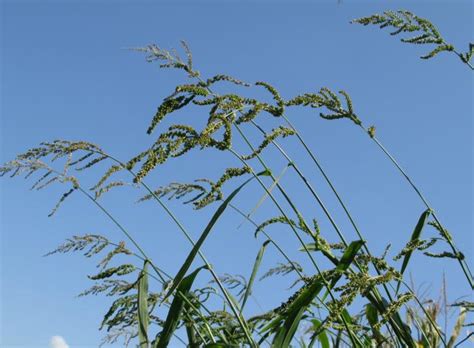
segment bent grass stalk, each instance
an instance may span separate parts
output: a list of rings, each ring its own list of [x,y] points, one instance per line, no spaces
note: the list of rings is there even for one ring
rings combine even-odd
[[[304,280],[304,276],[297,267],[287,254],[281,247],[264,229],[259,230],[267,239],[269,241],[273,244],[280,254],[285,258],[287,262],[293,266],[293,268],[301,280]],[[258,228],[259,226],[258,224],[240,209],[234,205],[230,204],[229,206],[245,219],[251,223],[254,227]],[[329,311],[329,309],[325,302],[317,294],[316,298],[323,307]],[[391,331],[389,327],[388,328],[389,332],[392,338],[393,342],[396,342]],[[326,328],[327,332],[332,332]]]
[[[339,236],[347,248],[347,243],[331,215],[327,210],[322,202],[314,191],[312,191],[317,198],[328,217],[336,230]],[[271,178],[285,198],[297,216],[302,216],[284,190],[272,175]],[[321,272],[311,255],[309,251],[294,227],[290,224],[289,224],[306,253],[307,253],[320,274]],[[276,205],[284,217],[289,221],[290,221],[288,217],[276,200],[273,195],[260,180],[259,178],[256,178]],[[283,153],[285,157],[298,173],[301,177],[303,175],[298,169],[295,164],[280,147],[278,147]],[[254,148],[248,139],[237,125],[236,128],[253,152]],[[381,297],[376,288],[373,288],[375,298],[381,306]],[[402,328],[390,318],[391,325],[398,331],[402,330]],[[268,168],[263,160],[258,154],[256,157],[267,171]],[[241,159],[243,158],[231,149],[229,149],[236,157],[245,163],[247,163]],[[328,289],[328,293],[333,300],[335,298],[329,286]],[[390,291],[384,286],[385,290],[391,299]],[[309,185],[308,181],[303,176],[302,178],[305,183]],[[354,262],[357,266],[358,264],[356,260]],[[252,168],[252,173],[256,173],[253,170]],[[303,223],[307,226],[306,222]],[[309,188],[312,189],[311,185]],[[343,320],[345,320],[343,316]]]
[[[272,142],[285,159],[291,164],[305,185],[322,208],[344,245],[347,247],[347,243],[342,233],[339,229],[331,215],[309,182],[304,175],[299,169],[295,161],[289,157],[280,145],[273,139]],[[335,188],[320,164],[297,131],[283,113],[282,115],[289,125],[295,132],[300,142],[306,150],[320,171],[335,195],[350,221],[360,239],[365,240],[354,221],[346,206],[343,202]],[[369,250],[365,242],[362,249],[371,257],[373,266],[379,276],[382,274],[373,259],[373,257]],[[391,302],[393,300],[392,296],[385,283],[381,284]],[[263,135],[266,132],[253,120],[251,122]],[[361,271],[360,265],[355,259],[355,263]],[[380,299],[380,295],[377,295],[377,290],[374,289],[376,296]]]
[[[336,298],[333,293],[330,285],[324,276],[321,270],[312,256],[303,240],[291,222],[284,209],[280,205],[273,195],[257,175],[253,168],[249,166],[251,170],[251,173],[256,179],[274,203],[277,208],[287,221],[294,234],[310,259],[312,264],[313,264],[321,278],[330,296],[334,300]],[[346,328],[351,340],[355,347],[357,347],[361,345],[360,341],[350,328],[344,316],[339,317],[343,322]],[[247,162],[243,160],[241,155],[240,155],[230,148],[229,151],[238,159],[244,163],[242,164],[248,165]],[[287,200],[290,200],[286,194],[279,184],[277,182],[277,187]],[[297,211],[295,206],[291,202],[292,207],[297,215],[301,216],[301,214]],[[270,170],[270,176],[274,182],[276,181]],[[264,166],[265,170],[269,170],[269,169],[262,161],[262,165]],[[324,304],[324,300],[322,303]]]
[[[375,143],[382,151],[405,179],[416,193],[427,209],[431,210],[432,215],[435,220],[444,231],[446,237],[446,241],[451,248],[454,254],[458,256],[457,259],[466,278],[472,290],[474,290],[474,279],[471,271],[468,265],[464,259],[459,256],[463,254],[461,254],[455,245],[452,237],[448,231],[444,228],[436,214],[434,210],[420,190],[414,183],[407,173],[401,166],[395,158],[379,140],[367,129],[361,124],[360,126],[365,133],[369,134],[370,137]]]

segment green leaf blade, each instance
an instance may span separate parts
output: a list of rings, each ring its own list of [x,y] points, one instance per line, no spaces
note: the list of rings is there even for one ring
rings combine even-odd
[[[149,348],[148,331],[149,320],[148,307],[148,275],[147,270],[149,261],[147,260],[144,261],[143,269],[140,273],[138,281],[138,325],[139,347],[142,348]]]
[[[185,301],[183,297],[188,294],[196,277],[200,270],[207,267],[203,266],[194,271],[188,276],[184,277],[177,289],[177,293],[173,300],[171,305],[162,331],[155,341],[154,348],[163,348],[167,347],[171,338],[173,334],[176,329],[180,319],[181,313],[184,307]]]

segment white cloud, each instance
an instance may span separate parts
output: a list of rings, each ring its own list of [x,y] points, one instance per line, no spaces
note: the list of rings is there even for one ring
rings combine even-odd
[[[69,348],[69,346],[66,342],[63,337],[59,336],[52,336],[50,342],[50,347],[53,348]]]

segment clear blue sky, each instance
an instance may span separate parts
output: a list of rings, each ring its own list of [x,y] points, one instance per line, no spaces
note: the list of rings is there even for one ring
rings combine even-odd
[[[367,125],[376,124],[378,135],[419,183],[473,267],[472,72],[452,55],[442,54],[429,62],[417,58],[428,49],[404,44],[384,31],[348,24],[351,19],[387,9],[406,8],[435,22],[446,39],[464,51],[473,37],[471,1],[336,1],[244,1],[159,2],[143,1],[1,1],[1,162],[12,159],[16,154],[44,141],[59,138],[94,142],[125,160],[152,142],[145,131],[157,106],[182,78],[180,73],[166,72],[144,62],[142,54],[122,49],[156,43],[166,48],[178,47],[180,39],[185,39],[193,49],[195,65],[204,77],[222,72],[250,82],[261,80],[273,83],[286,98],[326,86],[350,92],[357,112]],[[74,298],[92,283],[85,276],[95,271],[94,262],[79,255],[41,256],[73,234],[102,233],[117,241],[123,238],[113,225],[81,196],[72,196],[53,219],[46,216],[64,189],[59,187],[37,193],[28,191],[31,181],[0,179],[1,196],[0,341],[1,347],[47,347],[52,335],[62,335],[72,347],[96,347],[104,334],[96,330],[111,298]],[[381,254],[387,243],[393,243],[395,251],[405,243],[424,208],[406,184],[364,134],[347,121],[329,122],[317,118],[316,113],[295,109],[288,114],[317,153],[354,214],[375,253]],[[138,207],[132,203],[138,193],[116,191],[102,201],[128,227],[158,264],[175,273],[190,247],[163,213],[149,203]],[[229,212],[225,224],[220,224],[203,248],[219,272],[250,274],[252,262],[263,240],[254,241],[252,228],[247,224],[236,230],[241,220]],[[416,283],[437,296],[443,272],[447,273],[449,298],[453,299],[470,293],[456,263],[415,256]],[[225,165],[237,165],[228,158],[213,162],[202,155],[170,163],[149,180],[153,186],[210,175],[215,178]],[[290,293],[270,289],[285,289],[289,283],[261,282],[254,292],[264,309],[277,305]],[[303,166],[350,239],[356,238],[314,167]],[[319,219],[328,239],[336,240],[318,208],[288,179],[288,188],[301,199],[304,211]],[[170,204],[197,237],[213,207],[195,217],[188,208]],[[248,210],[261,194],[257,184],[237,202]],[[287,231],[273,230],[278,240],[296,247]],[[262,220],[276,210],[267,202],[255,219]],[[264,261],[264,269],[281,260],[273,255]],[[185,122],[196,115],[186,114],[178,120]],[[298,158],[299,152],[288,142],[289,149]],[[254,301],[249,312],[259,310]]]

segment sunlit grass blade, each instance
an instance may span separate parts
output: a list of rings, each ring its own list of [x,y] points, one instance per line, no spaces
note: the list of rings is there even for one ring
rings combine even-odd
[[[370,326],[372,330],[373,336],[380,345],[382,341],[383,342],[384,338],[380,331],[376,326],[378,322],[378,314],[377,309],[373,304],[369,303],[365,306],[365,315]]]
[[[319,277],[315,277],[309,285],[304,288],[298,295],[289,305],[284,315],[279,315],[263,328],[261,331],[264,332],[271,330],[272,331],[276,331],[280,325],[281,321],[285,320],[286,326],[287,328],[291,327],[292,323],[298,316],[298,314],[302,308],[307,308],[322,289],[324,285],[323,281]],[[285,336],[286,333],[278,331]],[[283,336],[282,343],[284,338]]]
[[[298,311],[297,311],[294,317],[294,320],[286,321],[283,326],[279,329],[275,335],[272,345],[274,347],[280,347],[285,348],[290,346],[290,343],[295,333],[301,319],[305,312],[305,308],[302,308]]]
[[[248,284],[244,293],[241,308],[241,312],[242,312],[248,299],[252,292],[252,287],[256,277],[259,268],[266,248],[270,241],[268,240],[264,242],[257,255]]]
[[[163,326],[163,330],[155,340],[154,348],[163,348],[167,347],[172,336],[178,325],[182,311],[184,307],[185,302],[182,296],[186,296],[190,290],[195,279],[200,270],[201,270],[207,266],[202,266],[197,269],[189,275],[183,278],[179,285],[177,289],[181,296],[175,296],[169,309],[167,317],[165,322]]]
[[[141,270],[138,281],[138,325],[139,347],[142,348],[149,348],[148,331],[149,320],[148,305],[148,275],[147,271],[148,267],[148,260],[144,261],[142,272]]]
[[[412,234],[410,240],[409,244],[410,243],[416,242],[420,237],[424,226],[431,213],[431,209],[427,209],[422,213]],[[413,252],[414,251],[410,250],[406,254],[403,260],[400,272],[403,275],[408,265],[410,259]],[[398,282],[396,292],[397,294],[399,290],[402,282]]]
[[[277,185],[289,167],[289,165],[286,165],[276,179],[268,188],[252,210],[248,213],[246,217],[249,218],[251,217],[264,202],[269,196],[269,195]],[[238,230],[247,220],[248,219],[244,219],[237,228]]]
[[[323,280],[319,277],[315,277],[309,285],[305,287],[291,303],[286,311],[284,316],[279,315],[276,319],[271,321],[262,331],[273,330],[279,327],[282,320],[285,321],[282,327],[278,329],[275,339],[277,343],[283,344],[287,341],[288,345],[294,333],[294,325],[298,325],[302,315],[302,309],[303,311],[311,304],[314,299],[325,286]],[[340,271],[338,276],[334,278],[329,286],[331,288],[335,285],[342,275],[343,272],[348,269],[361,247],[363,246],[364,242],[359,240],[350,243],[337,265],[336,270]]]

